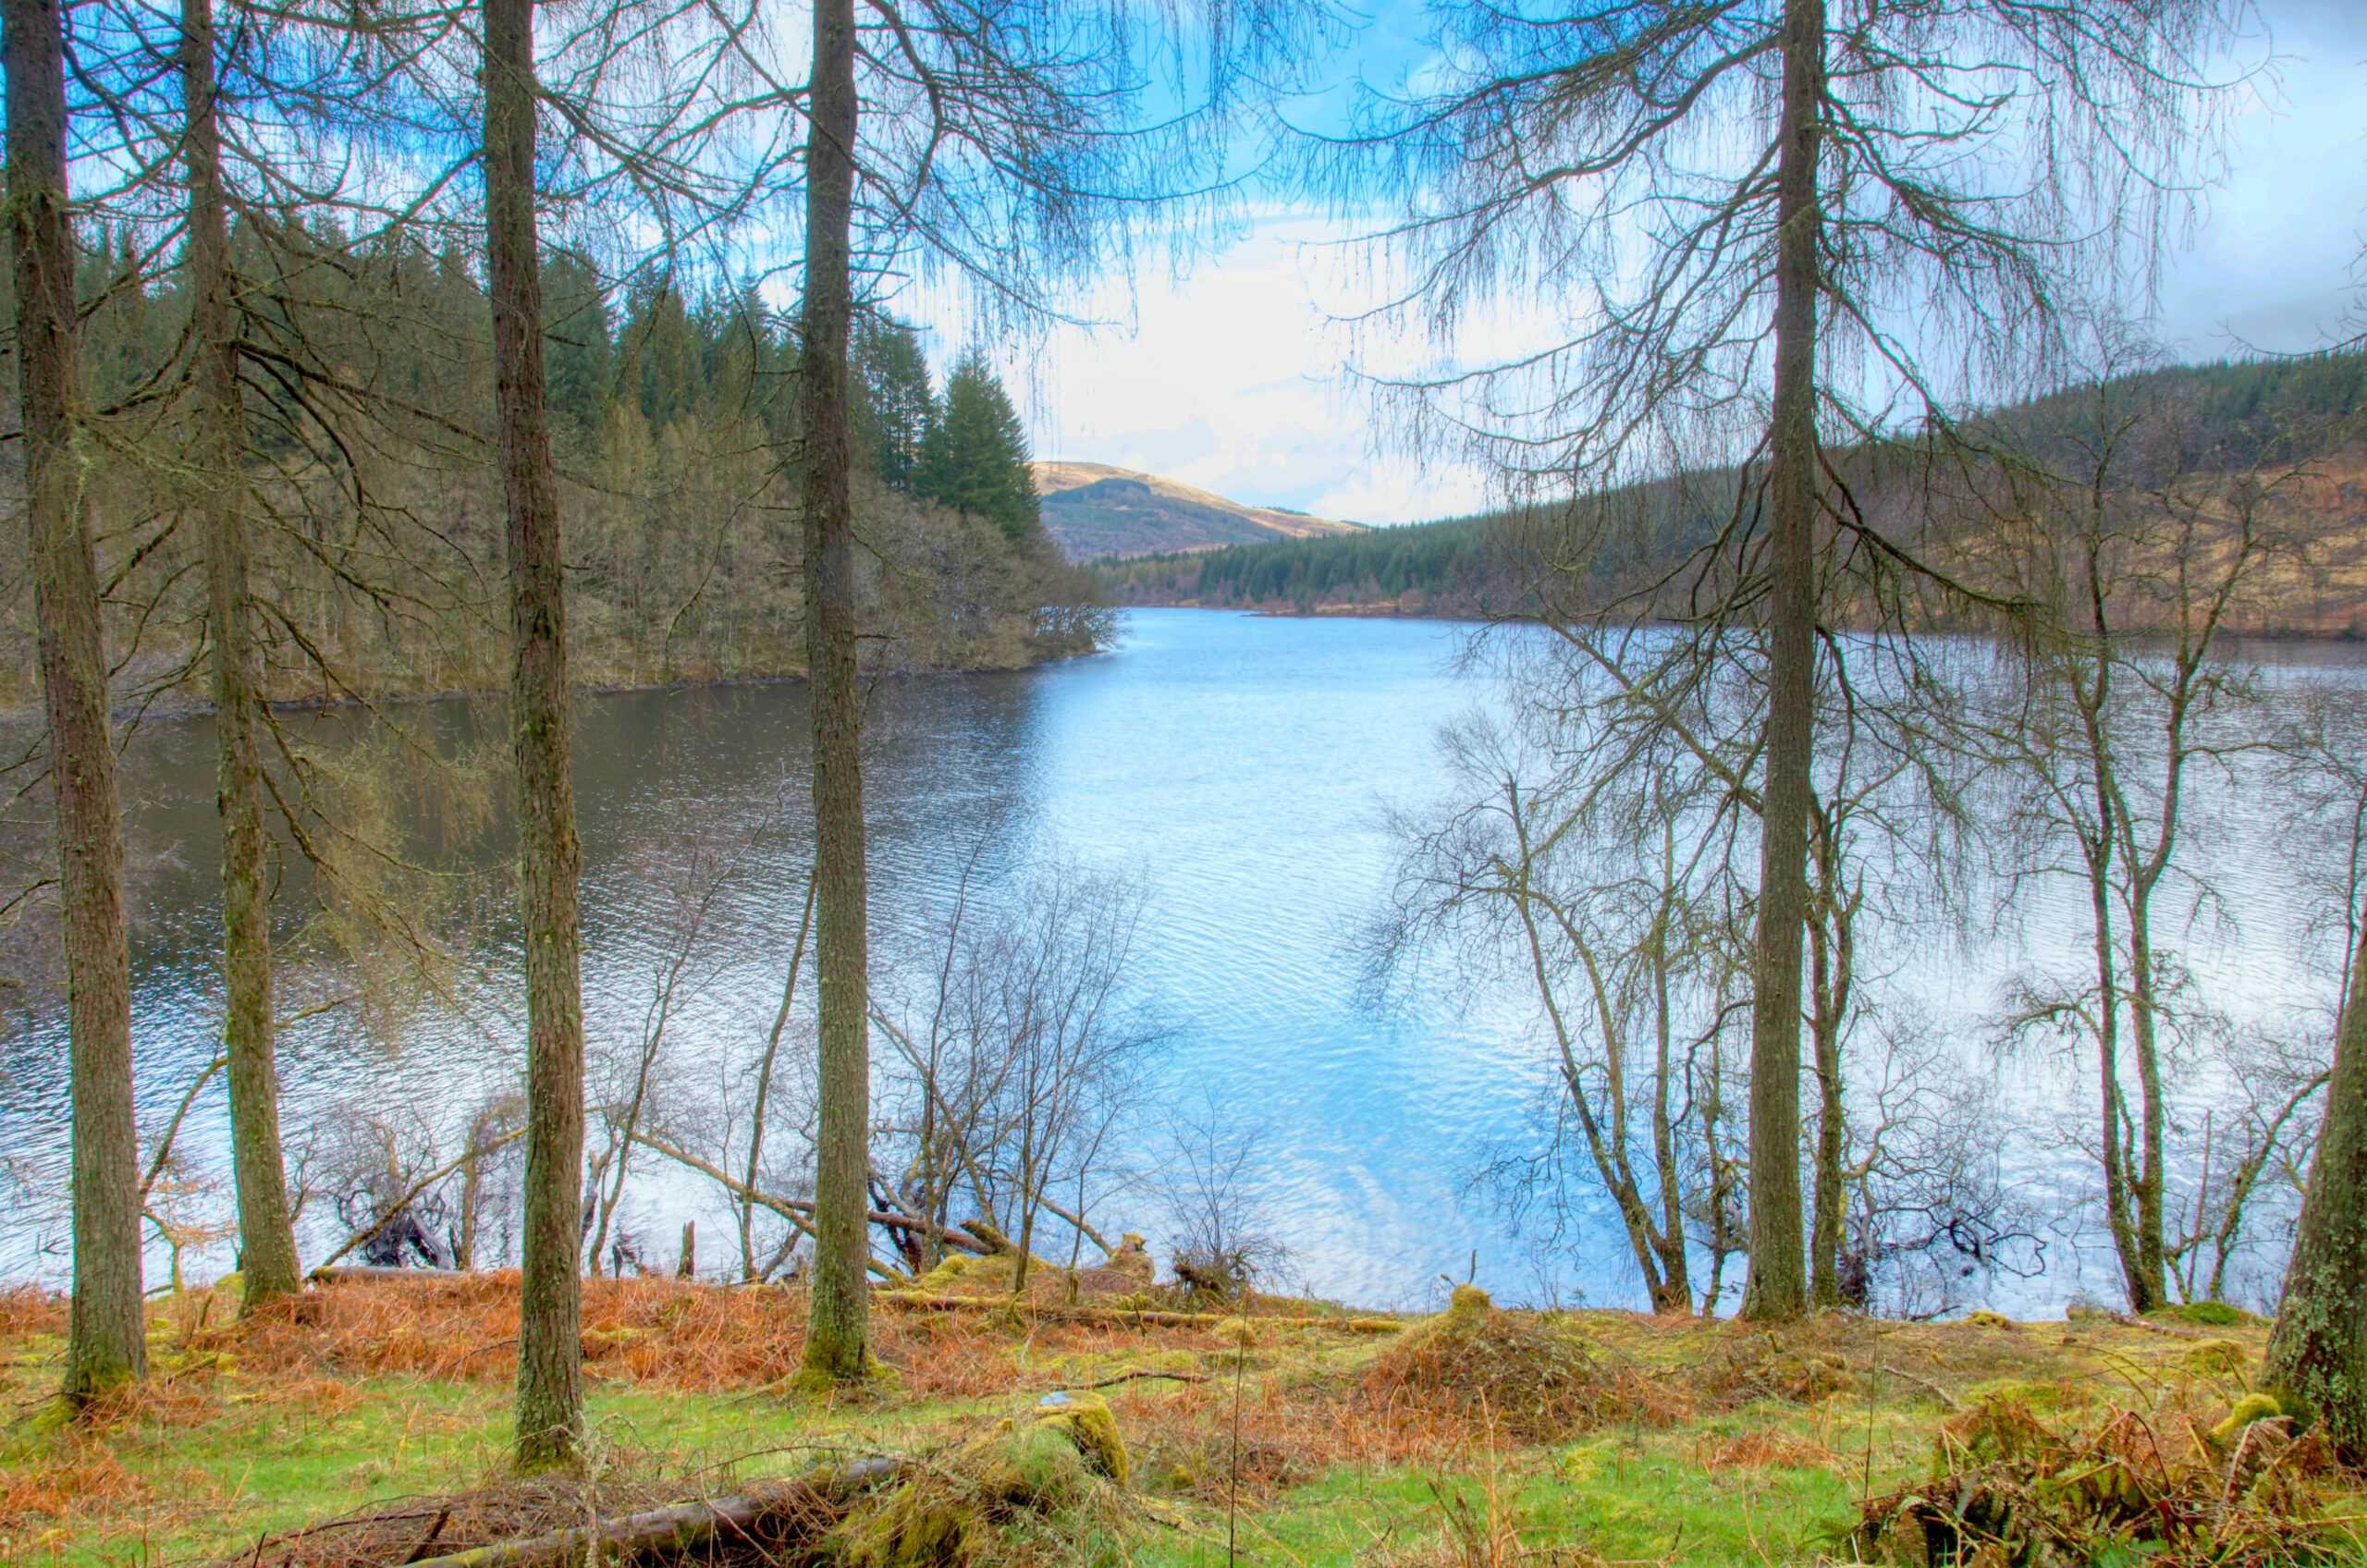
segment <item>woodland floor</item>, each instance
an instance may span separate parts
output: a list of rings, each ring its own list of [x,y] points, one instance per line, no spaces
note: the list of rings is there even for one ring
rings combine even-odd
[[[586,1281],[584,1317],[594,1466],[604,1507],[716,1495],[828,1458],[937,1450],[1056,1389],[1102,1385],[1129,1448],[1140,1517],[1084,1558],[1136,1568],[1205,1568],[1236,1560],[1275,1568],[1515,1568],[1515,1564],[1776,1564],[1843,1556],[1863,1500],[1930,1476],[1936,1431],[1968,1410],[2009,1407],[2065,1431],[2132,1411],[2157,1428],[2199,1432],[2241,1397],[2265,1333],[2257,1322],[2207,1328],[2090,1317],[2072,1322],[1909,1324],[1826,1314],[1777,1333],[1725,1321],[1663,1321],[1619,1311],[1494,1315],[1583,1370],[1569,1400],[1527,1406],[1511,1381],[1431,1388],[1396,1378],[1391,1355],[1424,1328],[1259,1325],[1257,1317],[1306,1316],[1310,1305],[1259,1299],[1246,1336],[1233,1325],[1156,1327],[1065,1321],[1046,1313],[879,1309],[877,1351],[895,1376],[858,1400],[818,1402],[786,1390],[799,1364],[803,1303],[794,1291],[646,1280]],[[336,1518],[376,1515],[396,1563],[443,1499],[503,1485],[516,1315],[514,1273],[315,1287],[294,1307],[243,1321],[206,1290],[162,1299],[150,1310],[153,1379],[141,1390],[72,1423],[55,1406],[65,1310],[55,1297],[0,1294],[0,1562],[30,1564],[182,1563],[288,1561],[284,1537]],[[2367,1561],[2353,1476],[2316,1491],[2316,1561]]]

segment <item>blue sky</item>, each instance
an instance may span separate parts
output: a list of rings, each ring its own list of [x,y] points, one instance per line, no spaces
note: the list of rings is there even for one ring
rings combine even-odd
[[[1489,499],[1483,475],[1453,464],[1417,464],[1372,448],[1368,403],[1340,371],[1352,357],[1387,353],[1390,344],[1355,344],[1335,320],[1364,299],[1338,242],[1356,227],[1316,214],[1269,209],[1233,244],[1173,276],[1154,262],[1129,288],[1111,284],[1090,312],[1118,325],[1057,331],[1037,349],[1006,358],[1003,369],[1029,414],[1037,456],[1152,470],[1245,500],[1382,524],[1474,509]],[[2263,8],[2279,58],[2276,92],[2250,94],[2235,114],[2226,168],[2191,234],[2181,235],[2159,296],[2157,327],[2183,358],[2208,358],[2252,349],[2300,350],[2360,330],[2361,232],[2367,232],[2367,7],[2353,0],[2271,0]],[[1368,80],[1386,85],[1419,59],[1417,7],[1392,4],[1378,14],[1347,56]]]

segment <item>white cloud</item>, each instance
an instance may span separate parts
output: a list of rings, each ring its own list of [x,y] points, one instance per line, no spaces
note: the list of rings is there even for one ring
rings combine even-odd
[[[2210,197],[2203,223],[2190,246],[2173,258],[2163,289],[2159,325],[2164,337],[2186,357],[2214,357],[2250,348],[2290,352],[2317,347],[2357,327],[2343,325],[2359,304],[2359,264],[2367,221],[2367,17],[2358,6],[2328,0],[2289,0],[2269,8],[2282,91],[2259,99],[2230,125],[2229,177]]]
[[[1488,502],[1487,484],[1475,468],[1375,451],[1369,394],[1344,373],[1352,346],[1337,316],[1370,300],[1335,242],[1356,229],[1312,216],[1267,215],[1236,242],[1176,277],[1155,272],[1130,293],[1114,286],[1079,309],[1122,325],[1055,332],[1041,350],[1003,367],[1030,420],[1038,457],[1105,462],[1159,472],[1241,499],[1379,524],[1417,521],[1475,509]],[[2282,0],[2268,6],[2281,64],[2281,90],[2233,118],[2227,179],[2211,194],[2202,227],[2167,263],[2160,300],[2160,329],[2184,357],[2214,357],[2249,347],[2290,351],[2327,342],[2357,311],[2361,231],[2367,221],[2367,10],[2348,0]],[[1528,325],[1515,312],[1467,335],[1473,353],[1518,342]],[[1421,348],[1381,346],[1400,368],[1421,360]],[[921,312],[943,323],[959,315],[934,310]]]

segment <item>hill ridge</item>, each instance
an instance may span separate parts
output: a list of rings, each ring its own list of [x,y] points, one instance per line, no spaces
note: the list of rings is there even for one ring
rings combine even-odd
[[[1234,545],[1295,538],[1331,537],[1367,532],[1363,524],[1278,508],[1253,506],[1163,475],[1101,463],[1073,460],[1040,460],[1030,464],[1041,504],[1043,526],[1072,561],[1159,554],[1186,554]]]

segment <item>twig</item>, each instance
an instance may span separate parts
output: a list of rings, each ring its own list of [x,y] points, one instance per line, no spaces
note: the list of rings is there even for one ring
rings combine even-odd
[[[1122,1374],[1082,1386],[1085,1390],[1096,1390],[1138,1379],[1165,1379],[1187,1382],[1205,1382],[1212,1380],[1203,1374],[1150,1370],[1132,1370]]]
[[[1961,1402],[1935,1382],[1884,1363],[1871,1362],[1867,1364],[1878,1371],[1920,1387],[1940,1400],[1952,1411],[1960,1413],[1966,1408]]]
[[[433,1524],[418,1544],[403,1561],[406,1565],[418,1563],[438,1537],[450,1516],[451,1509],[448,1504],[437,1514]]]
[[[162,1135],[157,1148],[140,1186],[140,1198],[144,1205],[155,1182],[166,1166],[178,1132],[195,1099],[215,1073],[227,1065],[227,1057],[216,1057],[195,1079],[182,1096]]]

